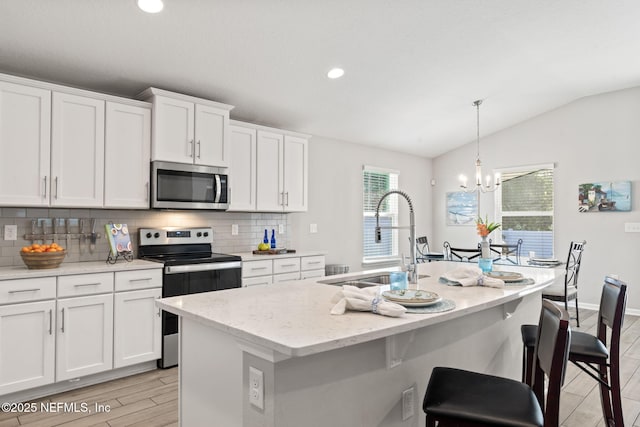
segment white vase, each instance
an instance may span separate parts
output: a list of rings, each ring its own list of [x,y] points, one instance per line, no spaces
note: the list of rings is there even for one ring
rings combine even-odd
[[[488,241],[486,236],[481,236],[481,245],[480,243],[481,251],[481,258],[491,258],[490,247],[489,241]]]

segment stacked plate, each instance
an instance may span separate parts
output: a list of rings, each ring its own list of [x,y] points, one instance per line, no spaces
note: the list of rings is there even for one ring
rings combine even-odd
[[[561,264],[561,263],[558,259],[554,258],[531,258],[529,261],[530,264],[544,266],[555,266]]]
[[[492,271],[486,273],[485,272],[486,276],[503,280],[505,282],[517,282],[523,280],[524,277],[521,273],[505,271]]]
[[[437,293],[421,290],[392,290],[382,292],[382,296],[387,300],[407,307],[423,307],[433,305],[438,303],[443,300]]]

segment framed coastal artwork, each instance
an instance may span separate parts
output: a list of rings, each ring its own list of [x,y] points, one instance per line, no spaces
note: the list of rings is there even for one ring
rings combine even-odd
[[[467,193],[463,191],[457,192],[446,192],[446,225],[475,225],[475,221],[478,215],[478,196],[476,192],[472,193]]]
[[[579,212],[621,212],[631,211],[631,181],[618,181],[616,182],[597,182],[580,184],[578,190],[578,208]]]

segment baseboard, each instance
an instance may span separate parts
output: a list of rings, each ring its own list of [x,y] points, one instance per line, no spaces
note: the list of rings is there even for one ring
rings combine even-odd
[[[81,378],[64,381],[0,396],[0,401],[10,403],[23,402],[41,398],[47,396],[80,388],[108,381],[125,377],[152,370],[157,369],[157,360],[146,362],[126,367],[111,370]]]

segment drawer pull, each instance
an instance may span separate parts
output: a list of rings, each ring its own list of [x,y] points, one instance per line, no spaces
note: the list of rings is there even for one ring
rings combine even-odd
[[[146,278],[130,279],[129,281],[133,283],[133,282],[137,282],[148,281],[152,280],[151,276]]]
[[[320,264],[323,262],[319,261],[312,261],[307,263],[310,265]]]
[[[40,288],[35,288],[31,289],[17,290],[11,290],[7,292],[10,294],[18,293],[31,292],[35,292],[40,291]]]
[[[265,270],[269,267],[251,267],[252,272],[253,271],[261,270]]]
[[[75,284],[74,287],[94,286],[96,286],[101,284],[100,282],[96,282],[94,283],[89,283],[79,284]]]
[[[295,267],[298,265],[296,264],[284,264],[280,267]]]

